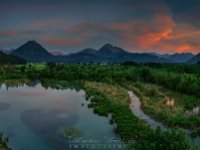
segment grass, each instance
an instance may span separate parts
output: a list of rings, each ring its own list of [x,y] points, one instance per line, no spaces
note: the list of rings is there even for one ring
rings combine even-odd
[[[87,88],[96,90],[102,93],[106,93],[109,99],[112,99],[112,102],[118,104],[123,105],[127,105],[125,106],[129,105],[130,101],[127,91],[123,88],[117,85],[115,85],[99,82],[91,82],[88,81],[84,82],[84,87]]]
[[[193,96],[187,95],[180,93],[168,90],[160,86],[158,86],[154,84],[150,84],[138,82],[134,82],[136,83],[129,83],[127,84],[128,88],[132,89],[140,98],[142,103],[142,107],[144,111],[152,117],[162,122],[168,126],[173,127],[180,127],[187,128],[191,130],[196,129],[194,128],[199,128],[200,121],[200,117],[199,115],[195,116],[188,116],[186,113],[187,110],[191,110],[194,107],[200,105],[199,103],[200,103],[199,99]],[[173,99],[175,103],[174,106],[169,106],[164,103],[164,102],[166,98]]]
[[[11,149],[8,144],[9,140],[8,137],[6,138],[3,137],[3,133],[1,131],[0,136],[0,150],[11,150]]]
[[[88,106],[94,108],[94,113],[96,113],[102,116],[108,116],[110,113],[112,117],[110,123],[115,123],[117,126],[115,132],[120,135],[120,137],[126,141],[132,140],[132,139],[136,140],[141,138],[148,133],[153,131],[135,116],[133,114],[129,108],[129,104],[130,100],[127,91],[123,88],[117,85],[115,85],[104,83],[92,82],[86,81],[83,86],[86,92],[87,97],[89,98],[91,102]]]
[[[61,128],[61,133],[66,137],[72,137],[70,136],[75,137],[82,135],[81,134],[81,133],[78,129],[74,128],[70,128],[66,127],[62,129]]]
[[[111,113],[112,119],[109,123],[114,123],[117,125],[116,132],[121,137],[123,141],[128,142],[128,149],[134,150],[139,150],[143,149],[150,150],[148,149],[155,150],[159,149],[168,150],[168,149],[175,150],[179,149],[190,150],[191,148],[188,139],[187,139],[184,131],[175,129],[176,130],[162,132],[159,128],[154,131],[148,126],[133,114],[129,108],[129,97],[126,90],[118,85],[114,85],[106,83],[90,82],[84,82],[84,87],[86,92],[86,96],[91,100],[90,106],[94,108],[94,112],[100,115],[107,116]],[[148,91],[147,94],[153,94],[154,98],[158,94],[162,94],[158,91],[154,91],[156,88],[152,91]]]

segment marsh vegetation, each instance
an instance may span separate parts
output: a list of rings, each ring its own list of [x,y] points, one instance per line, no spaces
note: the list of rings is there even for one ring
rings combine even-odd
[[[165,64],[148,64],[120,65],[116,64],[110,65],[86,64],[49,64],[45,65],[27,64],[28,65],[4,66],[0,66],[0,80],[8,85],[14,81],[21,81],[16,83],[16,87],[19,84],[27,83],[32,80],[39,80],[44,87],[52,87],[58,89],[64,89],[70,85],[70,82],[76,83],[76,88],[83,88],[86,92],[86,97],[90,102],[88,106],[89,108],[93,108],[94,113],[107,117],[111,115],[110,123],[116,124],[115,132],[123,139],[128,142],[130,140],[135,142],[131,144],[131,147],[137,149],[146,149],[150,148],[155,150],[160,149],[166,150],[170,148],[170,150],[182,149],[186,150],[193,149],[184,131],[180,129],[169,131],[161,131],[158,127],[155,131],[134,115],[129,108],[130,99],[126,90],[131,90],[137,94],[140,98],[142,103],[142,108],[145,113],[171,127],[180,127],[187,128],[192,131],[194,130],[198,132],[198,128],[200,124],[200,115],[197,113],[189,113],[195,108],[200,105],[200,97],[199,93],[200,89],[200,79],[199,77],[200,69],[199,65]]]

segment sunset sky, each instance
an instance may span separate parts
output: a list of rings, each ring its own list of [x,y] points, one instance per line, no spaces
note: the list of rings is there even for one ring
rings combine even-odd
[[[97,49],[107,43],[110,43],[132,52],[155,52],[166,53],[185,52],[200,53],[200,0],[0,0],[0,48],[7,49],[16,48],[22,44],[30,40],[35,40],[41,44],[50,51],[60,51],[66,54],[79,51],[85,48],[93,48]]]

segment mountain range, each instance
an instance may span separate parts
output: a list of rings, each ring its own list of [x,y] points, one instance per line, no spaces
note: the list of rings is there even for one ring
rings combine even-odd
[[[125,50],[121,48],[114,46],[110,44],[106,44],[99,49],[100,50],[90,49],[92,48],[83,49],[82,51],[75,53],[67,54],[69,55],[58,54],[58,52],[51,53],[45,49],[42,45],[39,44],[35,41],[28,41],[28,42],[24,44],[16,49],[11,51],[10,52],[8,56],[13,55],[21,58],[27,61],[28,62],[54,62],[75,63],[86,63],[90,62],[99,63],[122,63],[126,61],[133,61],[139,63],[145,63],[149,62],[160,63],[187,63],[185,62],[193,63],[197,63],[200,59],[200,54],[199,54],[195,56],[191,53],[181,53],[169,54],[147,53],[132,53]]]
[[[107,44],[98,50],[90,49],[85,49],[79,52],[75,53],[65,56],[69,62],[88,62],[107,63],[122,63],[126,61],[134,61],[138,63],[152,62],[169,63],[167,59],[164,59],[156,56],[145,54],[134,53],[130,53],[120,48],[112,46],[111,44]]]
[[[178,63],[183,63],[187,62],[195,56],[191,53],[182,53],[168,54],[162,54],[154,53],[150,53],[150,54],[160,57],[165,58],[173,62]]]
[[[198,54],[188,61],[190,63],[200,63],[200,53]]]

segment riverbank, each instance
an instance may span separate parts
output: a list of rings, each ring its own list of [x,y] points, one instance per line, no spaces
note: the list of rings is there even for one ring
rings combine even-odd
[[[136,142],[131,142],[128,149],[139,150],[148,148],[158,150],[160,149],[165,150],[169,150],[169,145],[171,150],[175,150],[179,149],[190,150],[192,149],[190,143],[185,134],[184,131],[177,129],[173,129],[169,131],[161,131],[160,127],[153,130],[142,120],[136,116],[132,112],[130,108],[130,99],[127,90],[118,85],[114,85],[105,83],[94,82],[90,82],[86,81],[84,85],[87,97],[89,98],[91,102],[89,106],[90,107],[94,108],[94,112],[100,115],[107,116],[111,113],[112,118],[110,123],[114,123],[117,125],[116,132],[123,139],[128,142],[133,140]]]
[[[11,149],[8,143],[9,143],[9,138],[8,137],[4,137],[3,133],[1,131],[0,136],[0,150],[11,150]]]
[[[129,106],[134,115],[143,121],[144,121],[144,123],[148,124],[151,128],[155,130],[158,126],[159,127],[163,130],[168,130],[168,128],[161,123],[156,121],[149,116],[144,113],[142,109],[141,104],[139,97],[136,96],[138,95],[135,95],[132,91],[128,91],[129,96],[131,100],[130,104]]]
[[[105,116],[112,115],[112,120],[111,118],[110,123],[114,123],[117,125],[116,132],[122,139],[128,140],[133,139],[138,142],[132,144],[140,144],[140,146],[144,146],[143,142],[147,143],[150,145],[152,144],[154,149],[161,149],[155,145],[161,144],[163,150],[167,149],[171,145],[175,147],[170,150],[176,150],[176,146],[177,144],[185,150],[190,149],[191,146],[185,134],[180,131],[175,132],[161,131],[159,129],[155,131],[146,125],[143,120],[141,120],[133,114],[129,108],[130,98],[127,99],[128,95],[126,90],[120,84],[132,83],[132,84],[139,81],[143,81],[147,82],[152,81],[148,77],[154,75],[161,75],[163,76],[167,74],[161,74],[157,72],[154,72],[146,66],[142,64],[137,66],[127,66],[115,64],[115,65],[82,64],[81,64],[56,64],[52,66],[44,65],[39,67],[36,65],[17,66],[9,68],[9,71],[5,70],[6,66],[1,66],[1,75],[7,79],[37,79],[41,81],[48,86],[50,84],[54,87],[62,89],[63,85],[67,82],[80,81],[82,86],[86,92],[86,97],[91,99],[91,104],[88,106],[94,108],[94,112],[100,115]],[[154,107],[154,99],[156,102],[155,96],[150,95],[157,93],[154,89],[150,88],[150,90],[147,90],[147,96],[142,97],[141,101],[143,109],[152,112],[158,112],[156,111],[151,111]],[[160,106],[154,108],[159,108],[161,113],[162,110]],[[172,76],[170,76],[169,81],[171,81]],[[160,118],[161,117],[165,118],[161,114]],[[13,77],[17,74],[16,78]],[[167,141],[166,139],[171,139]],[[168,76],[165,77],[168,79]],[[50,83],[53,81],[53,84]],[[163,84],[165,85],[165,81]],[[155,114],[159,115],[158,113]]]
[[[149,115],[153,118],[160,121],[169,127],[174,127],[178,126],[183,128],[190,129],[190,130],[197,129],[200,122],[199,117],[198,115],[191,116],[187,115],[188,107],[187,105],[189,100],[197,101],[198,99],[192,96],[182,94],[175,92],[173,92],[163,88],[156,85],[150,84],[141,83],[137,82],[139,83],[132,83],[128,85],[127,85],[129,89],[133,90],[140,98],[141,99],[142,107],[143,111]],[[173,105],[168,105],[167,101],[173,101]]]

